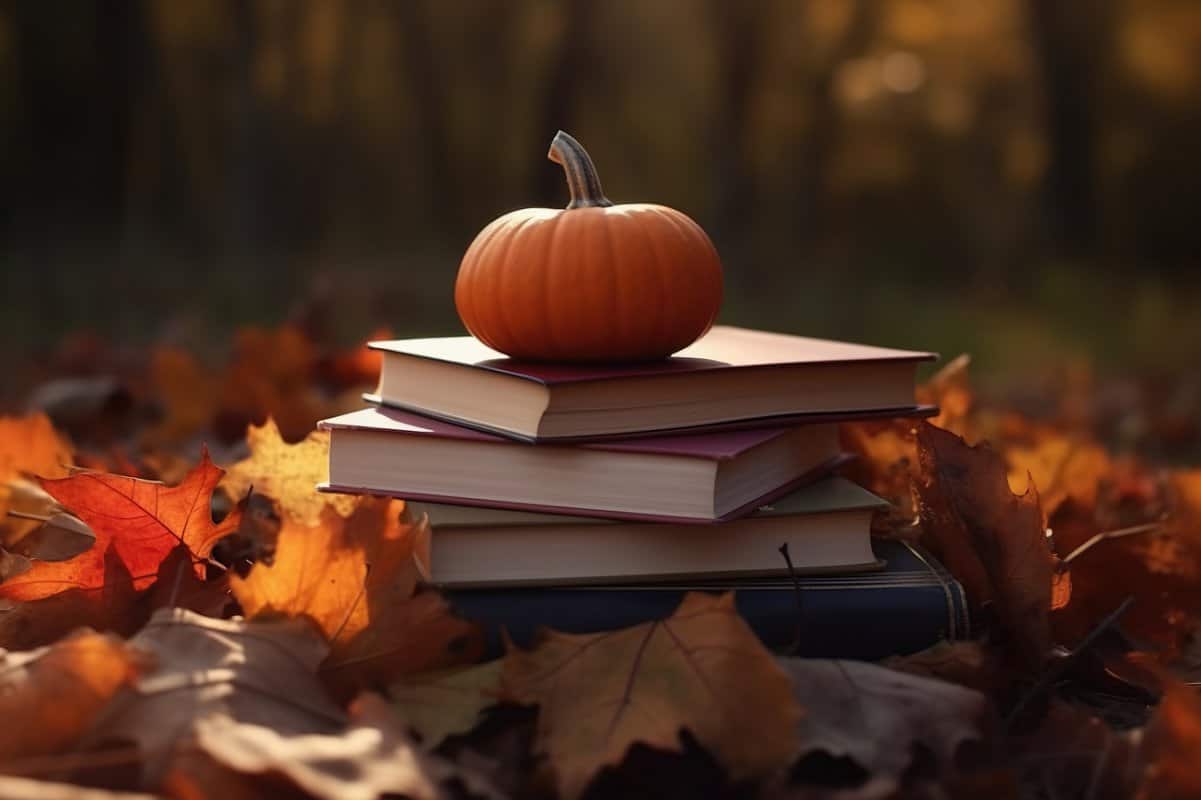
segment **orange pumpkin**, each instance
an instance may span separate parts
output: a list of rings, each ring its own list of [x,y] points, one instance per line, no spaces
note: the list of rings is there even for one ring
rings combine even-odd
[[[455,301],[460,318],[471,333],[491,347],[519,359],[566,362],[633,361],[663,358],[689,345],[709,329],[718,313],[722,296],[722,267],[711,240],[697,223],[679,211],[657,204],[614,204],[604,197],[595,167],[582,145],[561,130],[553,139],[548,157],[565,168],[571,201],[565,209],[526,208],[496,218],[477,235],[462,259],[455,287]]]

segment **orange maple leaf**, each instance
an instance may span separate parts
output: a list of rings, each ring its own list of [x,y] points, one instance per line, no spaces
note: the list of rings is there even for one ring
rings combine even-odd
[[[43,489],[87,523],[97,535],[93,547],[73,558],[62,562],[37,562],[30,570],[0,584],[0,597],[17,601],[39,600],[71,589],[93,590],[105,587],[106,559],[115,558],[129,574],[134,590],[144,589],[155,581],[160,564],[176,546],[182,543],[189,551],[199,575],[216,541],[238,529],[243,511],[237,506],[219,525],[211,517],[211,494],[224,471],[212,464],[206,448],[201,461],[177,486],[167,487],[160,483],[105,473],[82,473],[56,480],[40,480]]]
[[[257,563],[246,578],[231,577],[231,589],[249,618],[272,616],[308,617],[331,642],[331,653],[322,669],[323,675],[342,695],[351,696],[356,688],[380,684],[399,675],[421,672],[475,660],[483,649],[479,628],[453,616],[440,594],[419,589],[423,568],[428,562],[429,525],[424,519],[413,523],[402,520],[403,501],[364,496],[348,519],[327,508],[322,511],[318,524],[310,526],[292,516],[284,516],[272,564]]]

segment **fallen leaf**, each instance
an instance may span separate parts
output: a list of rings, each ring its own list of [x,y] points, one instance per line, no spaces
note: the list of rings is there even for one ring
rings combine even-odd
[[[791,678],[796,703],[807,712],[798,721],[797,758],[819,751],[835,757],[848,757],[868,772],[873,791],[893,792],[912,763],[918,747],[931,755],[940,774],[952,772],[960,747],[969,741],[982,742],[990,708],[989,700],[981,693],[946,682],[904,673],[871,664],[851,661],[785,658],[779,662]]]
[[[11,551],[32,559],[47,561],[62,561],[75,557],[93,546],[95,542],[95,533],[81,520],[68,512],[58,511],[51,514],[11,547]]]
[[[402,519],[404,503],[384,498],[364,498],[347,520],[325,508],[320,526],[306,526],[290,518],[283,521],[272,564],[256,563],[245,579],[233,575],[230,588],[249,617],[302,616],[312,620],[331,642],[331,654],[321,671],[342,696],[352,696],[361,688],[383,687],[400,674],[416,673],[477,660],[484,648],[480,628],[453,616],[438,593],[418,590],[421,574],[420,556],[429,533],[427,520],[410,523]]]
[[[328,506],[344,519],[352,514],[360,498],[353,495],[316,492],[316,484],[328,481],[329,432],[312,430],[300,443],[288,444],[283,439],[273,418],[269,418],[262,426],[250,426],[245,436],[252,455],[229,468],[220,485],[232,497],[239,498],[245,496],[251,488],[277,501],[283,515],[307,527],[320,525],[322,512]]]
[[[262,422],[272,416],[285,437],[292,440],[304,437],[325,414],[326,408],[312,384],[316,355],[315,347],[297,327],[285,325],[276,329],[244,328],[237,331],[233,357],[221,381],[219,392],[219,409],[214,424],[218,434],[229,440],[241,437],[249,424]]]
[[[108,791],[102,789],[88,788],[66,783],[40,781],[32,779],[0,775],[0,796],[8,800],[162,800],[160,796],[141,793]],[[234,798],[225,798],[225,800],[237,800]]]
[[[1009,467],[1008,479],[1011,489],[1016,493],[1026,491],[1031,484],[1037,487],[1044,511],[1049,515],[1065,500],[1070,497],[1087,506],[1095,506],[1100,485],[1113,471],[1113,465],[1106,451],[1095,443],[1076,439],[1050,431],[1042,434],[1036,443],[1029,446],[1009,446],[1004,453]]]
[[[918,467],[915,421],[908,419],[895,419],[848,423],[840,426],[840,438],[843,449],[857,457],[843,469],[847,477],[888,501],[890,506],[886,514],[876,516],[873,520],[873,532],[885,535],[903,535],[911,526],[917,515],[913,486]]]
[[[496,704],[499,700],[503,660],[499,659],[466,668],[447,670],[410,676],[389,686],[388,696],[401,715],[420,736],[423,746],[428,749],[436,748],[448,737],[469,732],[480,722],[484,710]]]
[[[192,554],[198,574],[203,574],[203,562],[218,539],[237,529],[242,511],[237,507],[219,524],[213,522],[210,508],[211,494],[223,471],[213,465],[205,451],[200,462],[179,485],[172,487],[128,477],[101,473],[81,473],[66,478],[42,481],[43,489],[87,523],[96,534],[95,545],[77,557],[62,562],[38,562],[27,572],[0,585],[0,597],[18,601],[39,600],[70,589],[93,590],[105,586],[106,560],[110,553],[120,561],[137,591],[154,582],[160,564],[177,544],[183,543]]]
[[[1026,785],[1041,786],[1046,797],[1074,797],[1098,800],[1123,800],[1130,797],[1138,776],[1137,771],[1136,734],[1117,732],[1092,713],[1053,699],[1035,730],[1010,736],[1006,742],[1010,760],[1022,768]]]
[[[158,347],[150,354],[149,379],[152,390],[163,406],[163,418],[145,434],[145,443],[155,446],[185,442],[204,431],[213,419],[217,409],[216,381],[191,353],[173,347]]]
[[[1057,640],[1073,646],[1086,636],[1099,619],[1113,611],[1128,597],[1136,598],[1117,625],[1143,647],[1153,648],[1160,662],[1171,662],[1185,652],[1201,625],[1201,515],[1194,516],[1190,506],[1181,497],[1172,518],[1159,526],[1153,524],[1128,527],[1130,535],[1104,538],[1078,553],[1070,563],[1073,587],[1070,601],[1051,615]],[[1058,552],[1066,556],[1104,532],[1092,509],[1070,499],[1061,505],[1050,520]]]
[[[590,635],[570,635],[551,631],[529,652],[511,646],[503,662],[503,691],[509,701],[540,706],[535,749],[548,758],[562,796],[578,797],[601,767],[619,764],[635,742],[671,752],[681,751],[680,732],[685,728],[738,780],[787,766],[797,750],[797,723],[803,713],[793,696],[789,677],[736,613],[732,593],[716,596],[690,592],[672,617],[613,632]]]
[[[51,646],[24,652],[5,652],[0,659],[0,717],[9,723],[0,727],[0,772],[19,771],[20,758],[58,753],[79,739],[117,691],[135,678],[141,665],[136,653],[117,637],[81,630]]]
[[[1201,798],[1201,774],[1197,762],[1201,747],[1201,700],[1194,689],[1175,681],[1165,681],[1163,697],[1143,733],[1139,753],[1143,766],[1140,784],[1136,796],[1141,800],[1161,800],[1169,798]]]
[[[12,479],[23,475],[56,478],[66,476],[74,460],[74,452],[70,443],[54,429],[49,417],[42,413],[34,413],[22,418],[10,417],[0,417],[0,483],[6,483]]]
[[[309,623],[299,620],[252,622],[213,619],[182,609],[164,609],[156,612],[142,631],[128,641],[129,647],[148,654],[156,665],[114,696],[104,715],[79,744],[83,752],[117,742],[133,742],[140,748],[144,785],[152,789],[160,784],[175,750],[192,738],[196,721],[211,714],[222,713],[238,721],[272,728],[285,736],[313,733],[333,733],[343,728],[344,714],[325,694],[314,673],[328,648]]]
[[[892,656],[880,662],[881,666],[920,677],[931,678],[956,684],[987,693],[993,692],[1008,684],[1009,678],[996,652],[979,641],[970,640],[952,642],[942,641],[924,650],[906,656]]]
[[[336,734],[285,735],[273,728],[234,720],[226,714],[214,714],[196,723],[196,745],[220,764],[236,772],[256,775],[279,774],[311,796],[323,800],[374,800],[379,797],[401,795],[419,800],[430,800],[446,796],[440,785],[451,780],[463,781],[473,797],[498,796],[482,780],[459,769],[450,762],[422,751],[410,738],[384,700],[376,695],[363,695],[351,706],[351,723],[347,729]]]
[[[928,380],[916,388],[915,395],[918,402],[938,406],[939,414],[929,421],[936,426],[965,438],[976,438],[971,416],[975,401],[969,378],[970,355],[965,353],[960,355],[948,362]]]
[[[75,629],[83,626],[124,635],[132,634],[145,620],[145,616],[137,612],[139,593],[134,590],[132,578],[119,558],[111,550],[102,561],[101,586],[85,589],[74,588],[31,601],[19,602],[11,609],[0,614],[0,646],[13,649],[30,649],[52,643]],[[26,572],[0,586],[0,596],[5,585],[19,581],[30,573]],[[50,564],[67,562],[30,562],[30,570]]]
[[[993,613],[1014,654],[1030,670],[1042,664],[1050,645],[1049,613],[1051,606],[1055,560],[1046,540],[1045,525],[1037,492],[1032,486],[1022,497],[1011,493],[1002,459],[987,443],[971,447],[957,436],[923,422],[917,434],[922,475],[917,485],[924,541],[963,586],[976,609],[987,608]]]

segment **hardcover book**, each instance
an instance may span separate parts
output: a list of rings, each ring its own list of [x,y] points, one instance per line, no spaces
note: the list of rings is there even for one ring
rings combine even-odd
[[[736,519],[825,474],[841,460],[837,425],[808,425],[585,444],[533,446],[393,409],[368,408],[319,422],[319,428],[330,431],[329,482],[319,487],[324,491],[396,495],[405,499],[616,518],[699,523]]]
[[[969,638],[970,624],[964,590],[939,563],[921,549],[896,540],[875,539],[875,553],[886,564],[881,571],[855,575],[799,576],[796,581],[786,578],[693,581],[684,583],[540,588],[451,589],[444,594],[458,614],[485,626],[488,659],[504,653],[504,632],[519,646],[530,647],[540,627],[581,634],[614,630],[669,617],[688,591],[735,591],[736,608],[768,648],[798,656],[873,660],[920,651],[941,641]]]
[[[372,342],[370,346],[384,355],[378,389],[368,400],[527,441],[578,440],[755,424],[830,421],[927,413],[929,409],[914,404],[914,376],[917,363],[935,358],[934,354],[877,347],[717,325],[695,343],[667,360],[604,367],[523,362],[511,359],[469,336]]]
[[[629,522],[411,502],[410,512],[428,515],[434,531],[431,540],[432,582],[442,587],[536,585],[562,585],[572,583],[634,583],[652,581],[790,574],[789,565],[779,549],[786,544],[793,570],[803,573],[856,572],[880,568],[870,544],[871,516],[888,503],[843,478],[831,477],[797,490],[739,520],[720,525],[700,526],[688,524]]]

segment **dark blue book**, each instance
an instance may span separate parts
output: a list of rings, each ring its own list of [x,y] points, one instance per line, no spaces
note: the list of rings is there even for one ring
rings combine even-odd
[[[445,595],[459,614],[485,626],[489,658],[504,653],[502,629],[520,646],[530,647],[540,626],[571,633],[592,633],[623,628],[670,616],[688,591],[720,592],[733,590],[738,611],[768,648],[798,656],[871,660],[920,651],[940,641],[966,638],[971,634],[966,599],[962,586],[924,550],[895,540],[873,539],[872,546],[885,568],[875,572],[841,575],[800,576],[795,580],[777,577],[629,585],[467,589],[447,590]]]

